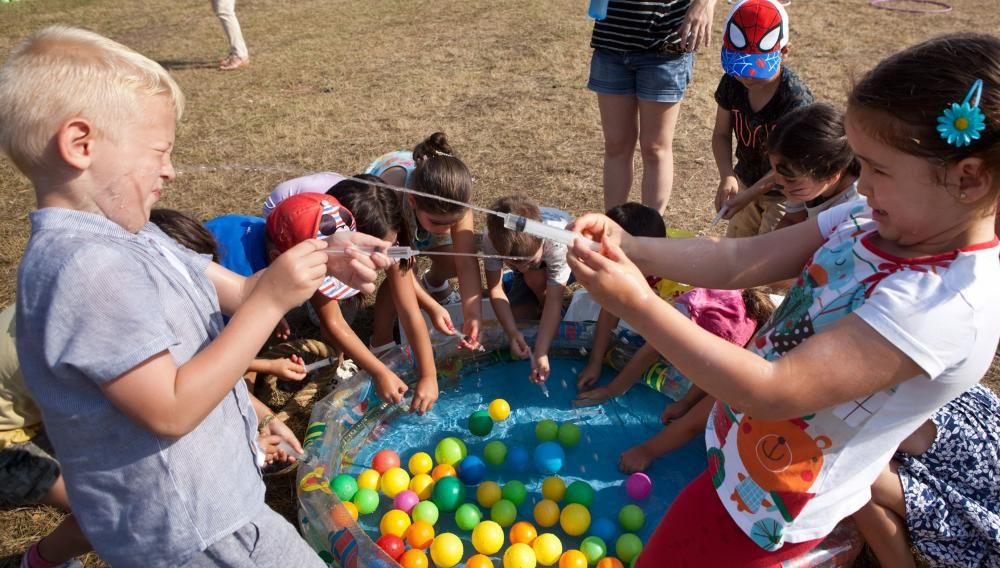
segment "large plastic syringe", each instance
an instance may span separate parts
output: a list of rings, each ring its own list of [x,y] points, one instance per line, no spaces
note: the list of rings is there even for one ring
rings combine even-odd
[[[468,257],[503,260],[517,262],[530,261],[530,257],[496,255],[437,251],[424,251],[405,246],[378,247],[367,245],[350,245],[346,247],[332,247],[325,250],[330,255],[345,255],[349,249],[366,255],[375,254],[383,254],[393,260],[409,260],[416,256],[429,255],[439,256]]]
[[[546,224],[546,223],[510,213],[490,212],[504,218],[504,227],[509,230],[526,233],[536,237],[560,243],[570,247],[576,239],[582,240],[590,249],[600,252],[600,245],[578,233],[565,229]]]

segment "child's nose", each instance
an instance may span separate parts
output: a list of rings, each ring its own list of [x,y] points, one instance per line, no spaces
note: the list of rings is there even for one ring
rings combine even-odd
[[[161,173],[162,177],[169,181],[173,180],[176,176],[176,171],[173,165],[171,160],[168,158]]]

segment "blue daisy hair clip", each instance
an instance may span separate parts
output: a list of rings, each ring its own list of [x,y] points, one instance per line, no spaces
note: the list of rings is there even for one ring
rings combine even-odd
[[[981,138],[981,133],[985,128],[985,117],[979,106],[984,82],[978,78],[973,84],[962,103],[953,103],[943,111],[942,115],[937,118],[938,125],[937,130],[941,137],[949,144],[959,148],[970,145],[974,140]]]

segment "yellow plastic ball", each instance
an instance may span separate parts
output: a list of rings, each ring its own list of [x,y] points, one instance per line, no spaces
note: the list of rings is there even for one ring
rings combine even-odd
[[[495,421],[501,421],[505,420],[509,417],[511,410],[509,403],[503,399],[495,399],[490,404],[488,408],[488,412],[491,418]]]
[[[531,545],[537,537],[537,531],[531,523],[525,521],[521,521],[514,524],[511,528],[509,534],[510,541],[513,545],[518,543]]]
[[[591,522],[591,515],[587,508],[579,504],[573,503],[566,506],[562,511],[560,515],[560,525],[565,533],[571,536],[577,536],[581,535],[587,531]]]
[[[408,469],[412,475],[427,474],[432,470],[434,464],[430,455],[425,452],[419,452],[410,457],[408,464]]]
[[[502,489],[496,482],[490,481],[482,482],[477,489],[476,496],[477,500],[482,507],[489,509],[498,501],[502,498]]]
[[[564,497],[566,489],[566,484],[561,478],[553,476],[545,479],[542,484],[542,494],[544,498],[558,503]]]
[[[356,505],[353,502],[347,501],[341,503],[346,509],[354,521],[357,521],[359,516],[359,512]]]
[[[421,500],[425,500],[429,499],[432,493],[434,481],[429,474],[422,473],[414,476],[410,481],[408,488],[416,493]]]
[[[493,564],[489,557],[484,555],[478,554],[471,557],[466,561],[465,568],[494,568]]]
[[[559,522],[560,512],[559,506],[553,500],[545,499],[538,502],[534,508],[534,517],[539,526],[546,527],[550,527],[554,526]]]
[[[385,513],[380,520],[379,528],[382,535],[392,535],[403,538],[411,524],[410,517],[403,511],[396,508]]]
[[[462,559],[464,555],[464,547],[460,539],[455,535],[451,533],[444,533],[437,536],[431,545],[430,554],[432,561],[440,568],[450,568],[458,564]]]
[[[535,568],[537,562],[534,550],[529,545],[522,543],[516,543],[509,547],[505,552],[503,558],[503,564],[504,568]]]
[[[474,547],[479,554],[490,555],[499,551],[502,547],[504,543],[504,532],[501,526],[497,523],[493,521],[481,521],[473,530],[471,538]]]
[[[551,533],[543,533],[536,538],[532,546],[539,564],[543,566],[551,566],[557,563],[563,551],[563,547],[559,538],[555,535]]]
[[[410,482],[410,476],[406,471],[399,467],[395,467],[387,470],[383,473],[380,484],[383,493],[388,497],[393,498],[399,493],[407,489]]]
[[[358,487],[375,491],[379,491],[380,479],[380,474],[376,471],[372,469],[367,469],[357,476]]]

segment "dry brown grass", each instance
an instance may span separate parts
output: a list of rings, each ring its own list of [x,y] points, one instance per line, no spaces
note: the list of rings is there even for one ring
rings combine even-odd
[[[232,73],[216,73],[213,63],[224,54],[223,36],[207,0],[139,1],[26,0],[0,7],[0,57],[20,38],[45,24],[62,23],[91,28],[129,45],[169,66],[188,96],[189,109],[179,129],[175,160],[183,174],[168,187],[163,204],[206,218],[228,212],[256,213],[263,197],[277,182],[302,172],[329,169],[353,173],[385,150],[410,147],[435,129],[447,132],[477,178],[475,201],[485,205],[501,194],[524,193],[543,203],[576,213],[599,209],[602,141],[594,95],[584,88],[588,70],[590,23],[580,0],[468,0],[402,1],[241,0],[237,10],[253,56],[250,68]],[[950,0],[956,10],[942,17],[899,14],[870,8],[866,0],[796,0],[790,7],[793,51],[789,61],[820,98],[842,103],[851,78],[887,54],[916,41],[945,31],[1000,29],[1000,13],[982,0]],[[708,140],[714,115],[713,91],[720,73],[715,46],[699,58],[677,130],[675,192],[667,215],[672,226],[697,230],[713,215],[711,201],[717,178]],[[0,303],[13,300],[15,270],[28,235],[27,212],[34,206],[31,188],[6,161],[0,161]],[[13,564],[27,543],[48,532],[58,515],[42,508],[0,511],[0,567]],[[288,486],[269,492],[270,502],[288,513],[294,505]],[[717,30],[728,5],[720,0],[716,16]]]

